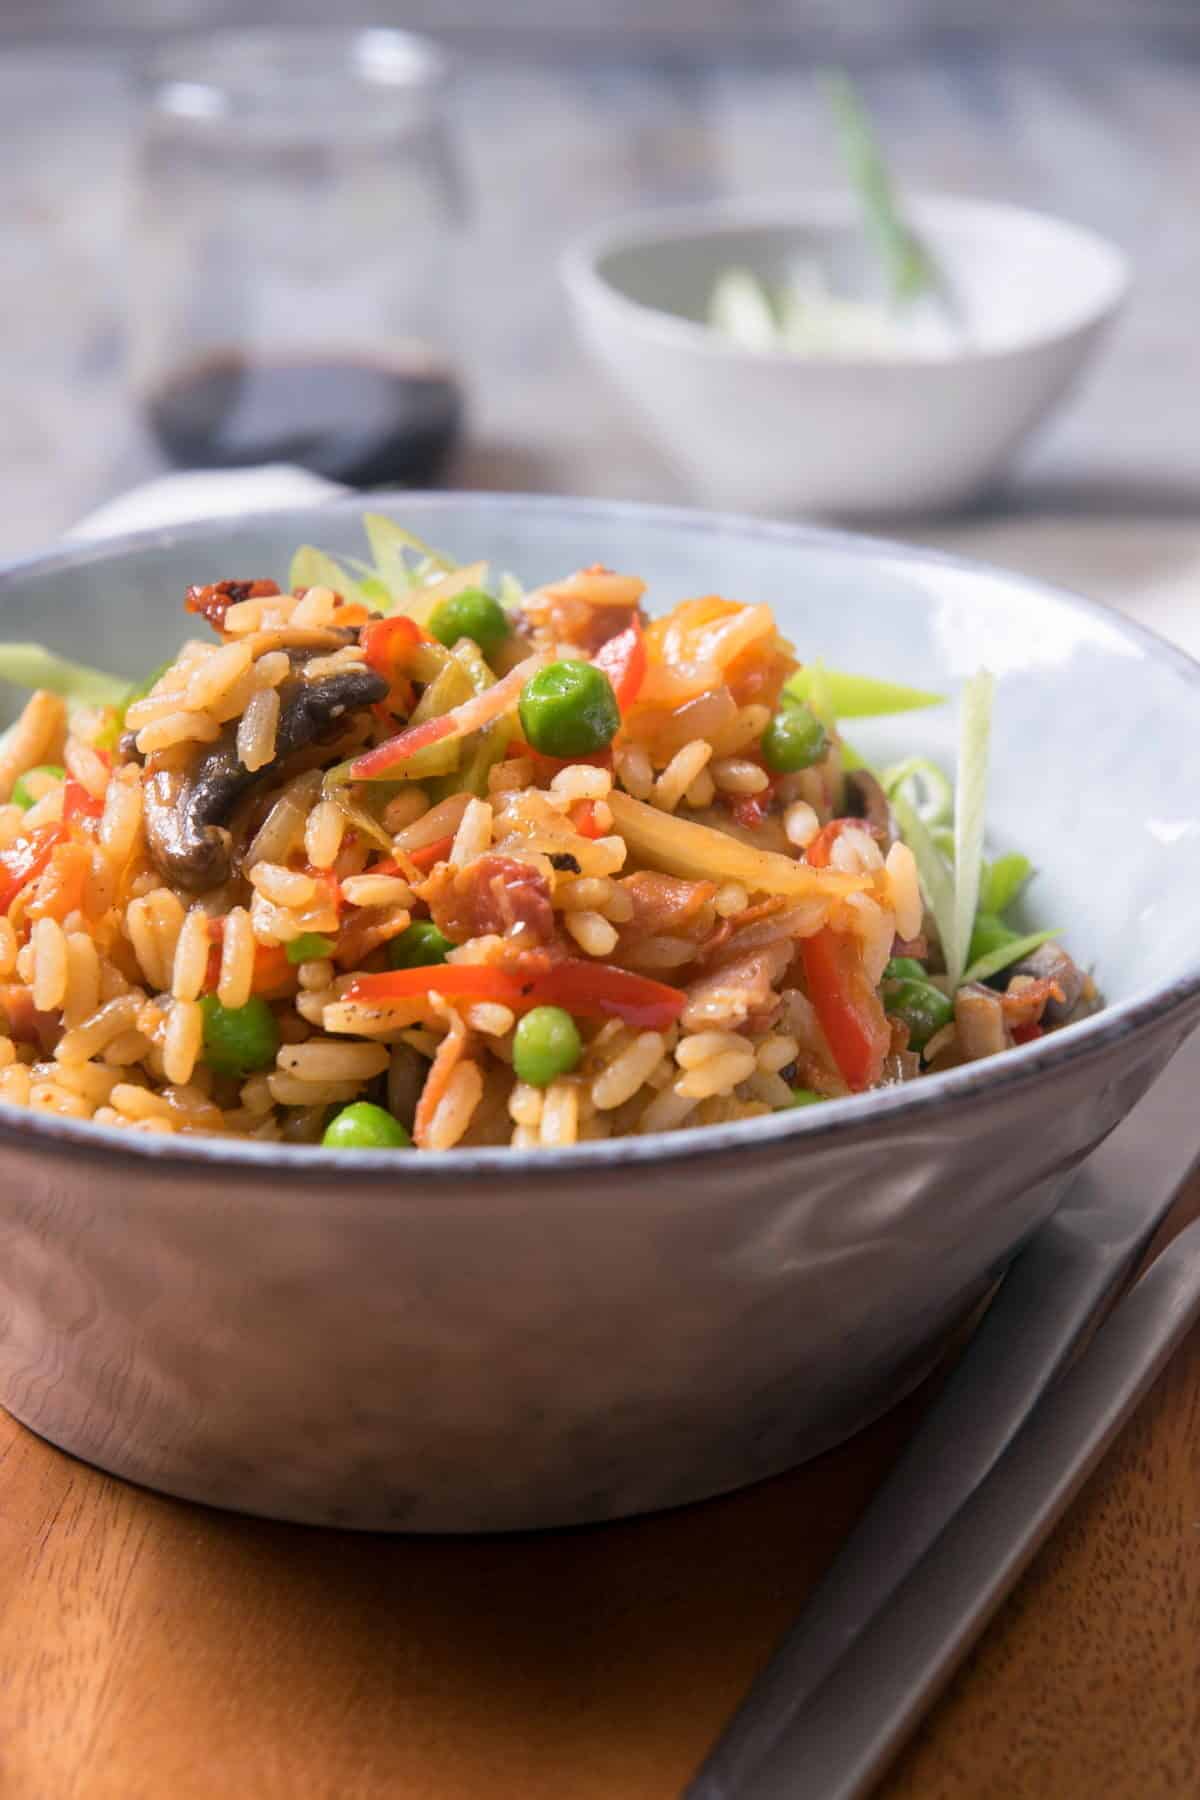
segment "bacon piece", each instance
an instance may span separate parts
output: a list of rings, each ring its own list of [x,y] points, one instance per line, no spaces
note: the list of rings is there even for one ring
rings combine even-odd
[[[564,580],[526,596],[521,607],[532,628],[543,630],[557,642],[574,645],[590,656],[635,622],[645,623],[638,601],[645,585],[638,579],[616,575],[597,564]]]
[[[1018,1030],[1039,1025],[1046,1008],[1051,1001],[1063,1002],[1063,992],[1057,981],[1052,978],[1039,978],[1024,976],[1016,976],[1010,980],[1006,993],[1000,997],[1000,1005],[1006,1023],[1015,1037]]]
[[[6,1021],[8,1034],[16,1042],[37,1044],[44,1057],[50,1055],[61,1031],[60,1019],[56,1013],[38,1011],[33,1007],[32,990],[17,984],[0,985],[0,1016]]]
[[[80,843],[69,842],[55,847],[46,869],[38,880],[26,910],[26,917],[31,920],[50,917],[62,922],[71,912],[84,910],[91,873],[91,858],[86,847]]]
[[[461,871],[443,865],[419,891],[439,929],[455,943],[483,935],[520,936],[523,941],[549,943],[556,933],[549,886],[541,871],[529,864],[499,853],[486,853]]]
[[[700,977],[686,988],[688,998],[681,1021],[689,1031],[711,1028],[736,1029],[748,1021],[760,1024],[773,1018],[782,1003],[773,986],[790,964],[793,952],[790,940],[765,946]]]
[[[633,904],[633,918],[623,929],[630,937],[667,934],[688,937],[698,942],[707,935],[712,925],[711,903],[718,889],[713,881],[692,881],[652,871],[640,871],[617,883]]]
[[[279,594],[281,590],[275,581],[267,579],[253,580],[227,580],[209,584],[188,586],[185,601],[185,611],[203,616],[218,632],[223,629],[225,615],[229,607],[251,598],[264,598]]]

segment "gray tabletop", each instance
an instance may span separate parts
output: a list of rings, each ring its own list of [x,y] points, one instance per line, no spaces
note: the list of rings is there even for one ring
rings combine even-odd
[[[473,439],[458,476],[466,484],[668,499],[687,498],[679,481],[574,343],[554,275],[557,252],[575,230],[633,206],[828,183],[837,175],[817,86],[817,51],[784,34],[749,33],[743,43],[703,31],[670,43],[617,36],[583,47],[533,34],[522,48],[468,36],[456,111],[476,209],[464,267],[465,355],[473,386]],[[1195,206],[1200,31],[1159,23],[1154,31],[1060,31],[1054,35],[896,45],[858,71],[906,183],[1040,205],[1109,233],[1133,255],[1138,285],[1129,309],[1086,387],[1027,456],[991,510],[1190,515],[1200,494],[1200,413],[1191,376],[1200,262]],[[120,38],[79,50],[8,42],[0,55],[0,107],[8,146],[0,161],[0,220],[5,236],[0,443],[0,556],[44,544],[93,504],[158,468],[126,395],[123,334],[124,224],[131,112]]]

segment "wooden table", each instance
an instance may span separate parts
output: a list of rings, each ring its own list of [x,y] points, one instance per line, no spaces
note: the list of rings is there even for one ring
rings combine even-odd
[[[894,1457],[929,1395],[918,1395],[873,1428],[805,1469],[722,1501],[617,1526],[515,1539],[455,1540],[354,1537],[227,1516],[130,1488],[64,1456],[0,1415],[0,1793],[4,1800],[383,1800],[668,1800],[680,1787]],[[1063,1800],[1063,1796],[1148,1800],[1200,1790],[1200,1332],[1191,1337],[881,1788],[889,1800]],[[1164,1238],[1200,1212],[1200,1179],[1179,1200]]]

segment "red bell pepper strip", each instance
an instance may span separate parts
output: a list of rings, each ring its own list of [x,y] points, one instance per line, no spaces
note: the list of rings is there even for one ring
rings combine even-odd
[[[289,962],[284,945],[267,946],[260,943],[255,946],[252,991],[256,994],[272,992],[283,985],[294,972],[294,967]],[[211,918],[207,924],[210,944],[202,992],[215,993],[219,983],[225,922],[223,918]]]
[[[617,634],[602,645],[592,658],[593,665],[604,672],[612,685],[619,709],[624,714],[636,698],[645,677],[647,666],[647,652],[641,627],[635,618],[628,628]]]
[[[664,1030],[677,1020],[687,1000],[684,991],[614,966],[570,958],[553,966],[535,982],[536,996],[529,1001],[529,1005],[558,1004],[578,1017],[619,1018],[626,1024],[640,1030]]]
[[[594,840],[606,835],[604,828],[598,823],[596,802],[592,800],[583,800],[575,804],[569,815],[576,830],[587,839]]]
[[[861,950],[854,936],[825,928],[800,945],[808,992],[839,1071],[853,1092],[864,1091],[879,1080],[892,1035],[879,996],[865,974]]]
[[[825,868],[831,865],[833,845],[847,830],[858,829],[870,833],[870,826],[865,819],[858,817],[843,817],[832,820],[823,827],[809,843],[803,855],[811,867]]]
[[[63,824],[47,824],[0,852],[0,913],[6,913],[14,900],[25,886],[42,874],[48,864],[56,846],[66,839],[66,830]]]
[[[454,841],[454,834],[449,834],[415,850],[407,852],[408,859],[420,870],[425,871],[433,868],[436,863],[443,860],[448,856]],[[373,874],[381,870],[372,870]]]
[[[82,784],[73,778],[68,778],[65,784],[62,814],[64,824],[86,823],[100,818],[104,809],[104,802],[92,796]]]
[[[545,1004],[560,1005],[580,1018],[618,1018],[638,1029],[664,1029],[679,1017],[687,997],[682,991],[610,965],[568,959],[540,973],[523,975],[495,965],[469,964],[443,964],[360,976],[344,991],[344,1000],[377,1003],[411,999],[434,993],[449,999],[499,1002],[520,1013]]]
[[[418,644],[432,641],[410,616],[397,615],[386,619],[368,622],[360,631],[360,643],[367,665],[391,683],[406,673],[409,657]]]
[[[809,994],[840,1072],[852,1091],[860,1091],[877,1083],[890,1045],[890,1029],[879,996],[864,974],[861,951],[852,936],[825,929],[800,944]],[[866,829],[864,820],[842,817],[829,822],[809,844],[804,855],[811,867],[830,867],[832,849],[838,838],[851,827]]]

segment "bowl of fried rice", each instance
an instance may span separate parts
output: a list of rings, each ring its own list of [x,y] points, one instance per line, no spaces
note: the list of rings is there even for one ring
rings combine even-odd
[[[446,1532],[588,1522],[693,1500],[772,1474],[845,1438],[921,1379],[952,1328],[1056,1203],[1074,1167],[1134,1103],[1200,1015],[1200,971],[1190,897],[1200,876],[1200,819],[1189,751],[1200,673],[1185,657],[1102,608],[1010,575],[862,538],[668,509],[505,496],[404,495],[154,532],[38,558],[4,572],[0,762],[0,1159],[4,1199],[0,1399],[35,1431],[116,1473],[191,1499],[313,1523]]]

